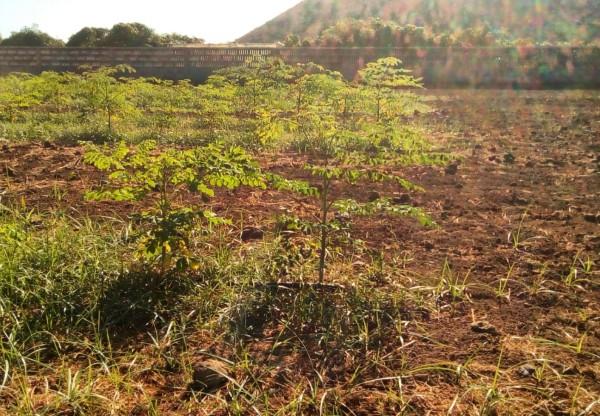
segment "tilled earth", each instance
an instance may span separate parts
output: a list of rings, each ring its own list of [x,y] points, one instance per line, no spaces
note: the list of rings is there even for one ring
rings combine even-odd
[[[454,280],[466,284],[465,296],[453,303],[450,292],[440,294],[438,311],[421,315],[418,327],[412,327],[402,344],[389,340],[389,355],[402,348],[410,357],[412,367],[435,362],[469,363],[473,384],[491,382],[500,356],[505,397],[515,400],[496,409],[497,414],[569,414],[572,396],[577,393],[582,408],[600,397],[600,93],[578,91],[430,91],[424,94],[435,111],[421,115],[422,124],[438,148],[461,157],[449,167],[410,167],[399,173],[426,189],[423,193],[407,192],[393,185],[361,184],[335,189],[336,195],[367,201],[374,193],[424,208],[440,227],[422,229],[414,219],[399,219],[382,215],[352,219],[351,238],[362,240],[367,249],[352,255],[357,270],[370,260],[365,253],[383,253],[387,272],[377,286],[438,286],[446,262]],[[71,216],[124,217],[141,207],[125,203],[84,201],[84,192],[101,184],[106,175],[82,163],[81,147],[44,142],[40,143],[5,145],[0,153],[2,199],[44,211],[63,208]],[[214,211],[270,233],[275,228],[273,216],[285,209],[305,217],[317,212],[315,201],[269,190],[220,191],[211,204]],[[477,389],[449,381],[444,376],[415,374],[407,387],[411,392],[411,408],[422,414],[465,414],[474,412]],[[263,167],[289,178],[308,178],[300,157],[288,154],[258,156]],[[347,396],[346,405],[352,404],[355,414],[392,414],[380,408],[380,397],[371,391],[374,386],[366,383]],[[547,382],[533,380],[533,370],[522,363],[538,362],[541,356],[551,361],[552,375]],[[293,352],[276,358],[299,374],[307,371]],[[341,379],[352,373],[352,364],[338,364]],[[239,240],[240,226],[229,234],[235,244],[255,244]],[[524,397],[523,403],[537,403],[539,407],[522,408],[518,401]],[[600,412],[600,403],[585,414]],[[338,281],[345,277],[333,273],[330,279]],[[575,350],[580,339],[584,341],[580,350]],[[257,355],[262,343],[257,342]]]

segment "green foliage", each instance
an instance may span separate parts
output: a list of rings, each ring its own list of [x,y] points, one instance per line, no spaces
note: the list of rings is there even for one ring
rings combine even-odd
[[[237,85],[217,76],[211,77],[212,83],[196,86],[187,81],[174,82],[149,78],[137,78],[121,77],[132,72],[134,68],[124,65],[91,69],[82,67],[82,74],[62,73],[48,71],[36,76],[23,73],[13,73],[0,78],[0,120],[12,123],[4,127],[11,133],[4,138],[18,140],[37,137],[32,131],[40,128],[57,132],[54,136],[63,138],[71,143],[81,140],[109,140],[127,136],[132,131],[136,132],[138,140],[150,138],[173,142],[206,143],[219,139],[227,139],[230,143],[249,144],[248,138],[253,132],[252,120],[238,117],[235,110],[240,108],[239,97],[244,94]]]
[[[375,18],[367,20],[347,19],[339,20],[330,27],[324,30],[319,37],[318,42],[320,46],[332,46],[361,47],[368,46],[385,47],[428,46],[432,46],[432,37],[426,34],[424,28],[415,26],[411,24],[404,26],[400,26],[390,21],[383,21],[380,19]]]
[[[89,27],[85,27],[71,36],[65,46],[72,47],[95,47],[101,45],[104,40],[108,34],[110,30],[103,28]]]
[[[97,46],[116,47],[134,47],[155,46],[159,46],[157,36],[154,30],[143,24],[135,22],[135,23],[116,23],[101,40]]]
[[[360,77],[362,82],[368,86],[377,89],[387,89],[387,92],[392,89],[399,87],[416,87],[423,88],[420,79],[416,79],[409,75],[410,71],[399,67],[403,63],[399,59],[392,57],[378,59],[376,62],[371,62],[367,63],[366,67],[359,72]]]
[[[205,224],[204,232],[209,231],[211,227],[227,222],[209,210],[194,206],[177,206],[177,196],[184,192],[199,194],[201,201],[207,201],[214,196],[214,187],[236,188],[242,185],[265,188],[265,179],[257,163],[241,148],[233,147],[227,148],[219,143],[187,150],[167,149],[160,152],[155,141],[144,141],[132,150],[123,141],[112,148],[100,148],[93,144],[85,143],[84,161],[102,170],[110,171],[108,189],[87,192],[86,198],[100,200],[106,199],[135,202],[157,200],[152,207],[133,217],[141,229],[133,238],[138,241],[140,254],[150,263],[159,263],[162,275],[173,262],[177,269],[199,268],[199,260],[192,255],[193,242],[192,236],[201,221]]]
[[[321,66],[312,63],[301,64],[291,70],[290,78],[294,81],[290,83],[289,92],[289,101],[295,104],[295,110],[296,114],[301,114],[311,106],[317,105],[324,108],[335,105],[337,99],[336,95],[344,89],[344,83],[342,75],[338,72],[327,70]]]
[[[96,223],[84,218],[71,221],[59,213],[38,212],[25,207],[11,208],[0,204],[0,302],[0,318],[2,322],[2,336],[0,340],[0,363],[10,362],[16,368],[29,365],[35,366],[35,358],[45,357],[52,343],[51,338],[78,325],[84,326],[93,316],[102,298],[105,281],[124,270],[122,258],[123,246],[110,221]],[[45,346],[37,351],[24,347],[28,343]]]
[[[48,71],[36,76],[23,73],[12,73],[4,77],[0,77],[0,120],[8,121],[12,123],[33,120],[48,121],[54,117],[66,114],[73,109],[77,85],[79,85],[79,77],[70,73],[59,73]]]
[[[174,33],[161,35],[142,23],[135,22],[133,23],[117,23],[110,29],[94,27],[85,27],[70,36],[66,44],[61,40],[53,38],[46,33],[39,30],[36,26],[26,27],[17,32],[13,32],[7,39],[0,39],[0,46],[35,46],[58,47],[66,46],[73,47],[140,47],[188,44],[197,44],[204,43],[204,39]]]
[[[289,77],[290,68],[280,58],[273,58],[262,61],[251,61],[246,65],[221,69],[215,72],[215,77],[209,78],[209,84],[215,85],[215,83],[224,84],[231,86],[236,86],[238,106],[238,111],[252,114],[257,112],[258,108],[270,102],[275,91],[282,86]]]
[[[12,122],[21,120],[26,112],[33,106],[38,103],[37,92],[33,89],[31,80],[35,78],[32,75],[23,73],[14,73],[2,78],[0,85],[0,120]]]
[[[399,59],[392,57],[378,59],[376,62],[369,62],[365,68],[359,71],[359,76],[361,81],[366,87],[364,90],[364,97],[371,101],[371,104],[374,108],[376,124],[382,121],[382,117],[387,116],[386,119],[393,118],[397,115],[397,100],[399,96],[394,93],[394,89],[410,87],[417,88],[422,88],[421,78],[415,78],[409,75],[410,71],[399,67],[402,63]],[[406,102],[407,96],[400,97]]]
[[[35,25],[31,27],[25,27],[17,32],[12,32],[10,36],[0,42],[0,46],[21,46],[30,47],[35,46],[58,47],[65,46],[63,41],[52,37],[46,33],[39,30]]]
[[[299,35],[295,33],[292,33],[287,36],[283,44],[287,47],[294,47],[301,46],[301,41]]]
[[[447,155],[435,153],[429,144],[418,132],[399,123],[400,117],[412,116],[420,104],[416,95],[408,93],[405,88],[421,88],[420,80],[409,75],[396,58],[385,58],[370,64],[361,72],[360,83],[349,83],[338,74],[315,64],[289,66],[278,60],[257,61],[241,67],[220,71],[211,77],[206,85],[194,86],[187,82],[176,83],[149,78],[119,80],[118,75],[133,70],[125,65],[84,71],[82,75],[46,73],[40,77],[14,75],[0,81],[0,90],[12,104],[6,107],[5,117],[12,118],[43,109],[49,113],[71,113],[90,123],[97,123],[97,116],[102,117],[107,132],[100,137],[115,140],[115,120],[132,121],[149,130],[152,138],[161,139],[172,130],[177,131],[183,123],[199,131],[195,144],[203,144],[194,150],[158,150],[156,141],[144,140],[133,150],[124,143],[103,151],[91,144],[86,148],[85,161],[109,172],[109,188],[89,193],[91,198],[141,202],[159,199],[153,208],[138,215],[139,230],[136,237],[145,258],[166,270],[172,259],[183,268],[193,259],[193,236],[200,222],[210,225],[220,222],[209,212],[201,209],[180,207],[174,203],[181,192],[189,192],[200,196],[204,201],[213,196],[213,187],[264,186],[268,183],[275,189],[294,192],[317,200],[320,212],[312,229],[321,233],[319,279],[323,280],[327,247],[331,233],[337,229],[334,212],[355,215],[372,215],[376,212],[415,216],[424,224],[430,224],[418,210],[390,204],[389,200],[353,205],[338,203],[332,191],[338,183],[391,182],[408,190],[423,190],[396,173],[396,167],[417,164],[442,164],[451,158]],[[311,183],[289,180],[273,174],[263,175],[243,151],[231,143],[243,144],[246,148],[270,150],[285,147],[307,154],[308,159],[304,166],[313,179]],[[214,143],[220,139],[228,140],[230,147]]]
[[[84,71],[79,90],[80,94],[79,99],[84,102],[83,111],[100,112],[106,116],[106,126],[109,136],[113,130],[113,124],[114,118],[120,116],[132,113],[135,109],[127,99],[127,95],[131,90],[128,79],[116,79],[117,74],[128,74],[136,71],[129,66],[121,64],[114,67],[103,67],[93,70]]]
[[[420,47],[443,46],[505,46],[515,43],[513,39],[506,31],[495,28],[487,23],[479,24],[475,26],[464,26],[460,28],[446,29],[439,32],[435,32],[413,24],[399,25],[391,21],[385,21],[378,18],[362,19],[344,19],[337,22],[322,32],[318,39],[319,46],[374,47]]]
[[[196,37],[190,36],[174,33],[165,34],[159,35],[159,42],[161,46],[174,45],[204,44],[205,43],[204,39]]]
[[[279,107],[263,108],[257,133],[265,145],[274,142],[283,135],[292,135],[302,140],[302,145],[297,148],[309,155],[309,161],[304,166],[317,183],[313,187],[299,187],[295,185],[288,188],[303,195],[317,198],[320,209],[319,218],[312,228],[319,231],[319,282],[323,283],[327,250],[330,234],[340,228],[340,223],[331,214],[336,210],[338,214],[371,215],[377,212],[416,217],[424,225],[433,225],[431,219],[420,209],[407,206],[394,206],[388,198],[364,203],[353,200],[343,200],[335,198],[331,190],[336,183],[379,182],[394,182],[408,190],[423,190],[414,184],[392,172],[395,166],[415,164],[443,164],[451,157],[447,155],[432,153],[429,144],[414,131],[397,127],[398,116],[404,114],[399,104],[415,99],[398,91],[398,87],[421,87],[420,81],[408,75],[405,70],[398,67],[400,63],[396,58],[385,58],[371,64],[361,73],[363,86],[357,87],[342,80],[338,74],[327,72],[317,66],[300,67],[289,76],[287,101],[295,103],[294,108]],[[352,98],[356,96],[374,102],[375,114],[371,115],[354,107],[359,101]]]
[[[137,23],[119,23],[114,25],[111,29],[90,27],[85,27],[70,37],[66,45],[70,47],[156,47],[171,45],[200,44],[204,43],[203,39],[175,33],[165,34],[157,34],[154,30],[143,24]]]
[[[359,216],[371,216],[379,212],[384,212],[403,217],[408,216],[416,218],[419,222],[421,226],[428,226],[433,227],[435,224],[430,217],[422,209],[407,205],[398,205],[388,198],[378,198],[376,200],[362,204],[353,199],[341,200],[336,200],[332,205],[332,209],[342,213]]]

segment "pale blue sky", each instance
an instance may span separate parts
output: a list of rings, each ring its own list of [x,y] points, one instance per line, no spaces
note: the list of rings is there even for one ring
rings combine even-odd
[[[164,0],[160,1],[138,0],[0,0],[0,35],[4,38],[26,26],[37,25],[39,29],[56,38],[65,40],[85,26],[110,28],[117,23],[140,22],[160,33],[176,33],[204,38],[207,42],[215,43],[232,41],[277,16],[302,0]]]

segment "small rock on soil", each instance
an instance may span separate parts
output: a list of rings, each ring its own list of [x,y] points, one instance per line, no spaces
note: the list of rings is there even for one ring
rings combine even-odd
[[[369,192],[368,198],[369,202],[372,202],[380,198],[380,194],[376,191],[373,190]]]
[[[584,219],[589,222],[594,223],[600,223],[600,214],[597,214],[588,213],[584,214]]]
[[[447,165],[445,169],[445,173],[448,175],[454,175],[457,173],[458,169],[458,164],[456,163],[452,163],[448,165]]]
[[[529,377],[534,376],[536,368],[529,364],[526,364],[521,366],[517,369],[517,375],[521,376],[522,377]]]
[[[188,387],[189,390],[202,392],[206,393],[213,392],[226,385],[228,381],[229,371],[227,365],[220,361],[212,359],[210,359],[194,367],[193,371],[192,380]]]
[[[264,232],[262,229],[255,227],[247,227],[242,230],[240,237],[242,241],[259,240],[263,238],[264,236]]]
[[[471,329],[473,332],[480,333],[485,333],[495,335],[499,333],[493,325],[486,321],[476,321],[471,324]]]
[[[409,194],[403,193],[405,194],[402,194],[397,197],[393,198],[392,202],[396,204],[405,204],[409,203],[411,199]]]

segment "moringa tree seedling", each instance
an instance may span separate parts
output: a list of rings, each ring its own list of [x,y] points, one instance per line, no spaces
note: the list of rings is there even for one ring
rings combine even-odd
[[[81,93],[80,99],[84,102],[88,110],[99,112],[103,113],[106,117],[106,123],[108,134],[112,134],[113,130],[113,123],[115,116],[129,114],[136,111],[131,103],[127,98],[127,94],[132,91],[129,80],[115,78],[119,73],[126,74],[135,72],[134,68],[124,64],[120,64],[113,67],[101,67],[97,69],[84,71],[79,89]]]
[[[236,188],[243,185],[265,188],[265,179],[258,164],[240,147],[225,148],[221,143],[185,150],[171,149],[159,150],[155,141],[150,140],[140,143],[136,148],[130,148],[123,141],[113,148],[101,147],[85,142],[84,162],[110,172],[108,189],[91,191],[86,194],[87,198],[96,200],[109,199],[119,201],[140,201],[156,199],[155,203],[134,217],[141,229],[136,236],[139,243],[139,251],[149,263],[159,263],[162,276],[172,262],[180,269],[199,267],[199,260],[192,255],[190,236],[200,221],[204,221],[209,231],[210,226],[227,222],[210,211],[198,205],[177,205],[176,197],[184,192],[197,193],[204,202],[214,195],[214,187]]]
[[[319,283],[323,283],[328,242],[331,232],[340,228],[340,221],[332,217],[332,210],[341,214],[372,215],[376,212],[388,212],[396,215],[416,217],[422,225],[433,225],[431,218],[421,209],[407,205],[396,205],[387,197],[364,203],[353,199],[338,199],[331,192],[336,183],[356,184],[360,181],[375,182],[393,182],[408,190],[423,190],[403,177],[390,172],[395,167],[414,164],[426,165],[443,164],[450,159],[449,155],[431,152],[431,147],[417,132],[397,128],[395,119],[387,111],[386,118],[382,117],[384,103],[401,100],[391,87],[406,86],[420,86],[419,81],[404,74],[404,70],[391,68],[400,61],[388,57],[368,65],[368,71],[364,75],[368,87],[373,89],[376,103],[375,116],[366,116],[358,111],[350,112],[344,104],[342,113],[331,110],[337,108],[335,100],[348,95],[353,86],[336,77],[334,73],[309,73],[297,78],[290,86],[291,93],[299,98],[293,112],[272,108],[262,113],[262,124],[259,134],[265,143],[283,134],[294,134],[302,138],[303,148],[309,158],[304,167],[316,180],[315,188],[301,188],[300,193],[318,198],[319,213],[316,227],[319,231]],[[356,122],[348,123],[349,113],[358,118]]]

